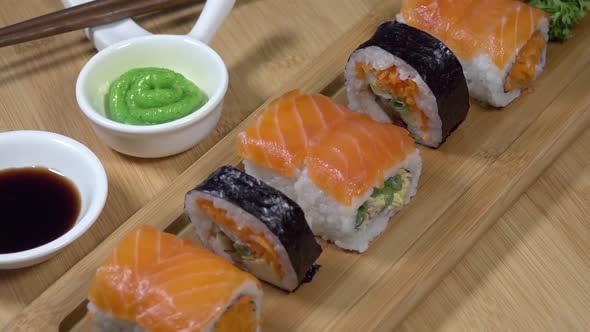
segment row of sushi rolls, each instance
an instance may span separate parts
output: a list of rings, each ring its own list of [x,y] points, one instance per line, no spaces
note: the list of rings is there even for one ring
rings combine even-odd
[[[316,237],[345,250],[361,253],[385,230],[389,221],[416,193],[422,166],[420,151],[414,143],[437,149],[466,118],[471,98],[500,109],[515,100],[541,73],[545,64],[550,19],[544,11],[515,0],[405,0],[394,20],[380,25],[372,37],[352,53],[344,69],[348,106],[340,105],[327,96],[291,91],[266,104],[257,118],[237,137],[236,148],[243,161],[244,170],[224,165],[185,195],[185,213],[195,226],[201,245],[147,226],[140,227],[127,235],[118,245],[110,257],[96,272],[89,291],[89,317],[102,331],[260,331],[261,324],[262,281],[292,293],[304,282],[310,282],[319,267],[316,263],[322,251]]]

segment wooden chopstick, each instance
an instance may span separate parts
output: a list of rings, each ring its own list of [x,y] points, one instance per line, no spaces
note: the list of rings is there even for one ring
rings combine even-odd
[[[197,1],[193,0],[98,0],[52,13],[0,29],[0,47],[6,46],[42,38],[67,32],[114,22],[122,19],[149,13]]]
[[[0,36],[18,32],[33,28],[38,28],[50,24],[55,21],[61,19],[61,20],[66,19],[73,18],[79,15],[82,15],[86,12],[95,12],[109,7],[116,3],[123,3],[127,0],[99,0],[97,1],[92,1],[81,5],[75,6],[65,10],[61,10],[32,19],[5,27],[0,29]]]

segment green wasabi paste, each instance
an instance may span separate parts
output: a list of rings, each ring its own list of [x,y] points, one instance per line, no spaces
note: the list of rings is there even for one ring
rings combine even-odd
[[[168,69],[160,68],[137,68],[124,73],[113,82],[107,95],[107,116],[114,121],[121,123],[135,125],[151,125],[164,123],[179,119],[192,113],[204,105],[208,97],[192,82],[180,74]]]

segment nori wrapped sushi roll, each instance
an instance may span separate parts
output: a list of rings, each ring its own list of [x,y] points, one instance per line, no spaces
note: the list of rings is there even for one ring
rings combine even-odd
[[[361,45],[351,55],[345,69],[347,93],[350,108],[355,111],[367,113],[374,119],[381,122],[390,122],[407,127],[411,134],[418,143],[435,148],[441,145],[446,139],[466,118],[469,107],[469,95],[466,81],[461,64],[450,49],[439,40],[427,33],[407,25],[396,22],[388,22],[381,25],[371,39]]]
[[[255,178],[231,166],[223,166],[210,175],[206,180],[186,195],[185,204],[185,213],[196,227],[197,233],[203,244],[212,251],[259,278],[287,291],[292,291],[309,278],[308,271],[317,271],[314,263],[322,251],[305,219],[304,212],[296,203],[279,191]]]

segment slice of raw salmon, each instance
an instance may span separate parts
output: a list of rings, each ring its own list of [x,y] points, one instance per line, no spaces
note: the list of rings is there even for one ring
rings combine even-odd
[[[415,151],[414,141],[406,129],[392,125],[373,121],[368,115],[359,114],[338,123],[322,135],[309,151],[306,163],[309,178],[319,188],[343,205],[351,205],[354,198],[364,195],[368,191],[383,184],[386,172],[405,159],[410,154]]]
[[[133,322],[150,331],[199,331],[217,321],[224,325],[230,325],[224,314],[226,307],[237,304],[252,307],[255,295],[237,296],[238,289],[249,283],[259,290],[261,286],[253,276],[240,270],[222,258],[190,242],[162,232],[152,227],[144,226],[130,233],[120,242],[106,262],[97,270],[89,292],[89,300],[97,308],[119,319]],[[231,321],[241,321],[248,331],[255,331],[259,323],[256,319],[254,310],[250,310],[241,317],[232,317]],[[235,316],[235,311],[244,312],[236,307],[228,313]],[[242,304],[241,298],[248,298],[247,303]]]
[[[237,144],[238,151],[242,158],[251,160],[260,165],[286,176],[291,176],[295,170],[301,168],[309,146],[313,143],[322,132],[354,113],[345,107],[338,104],[328,97],[317,94],[301,94],[297,89],[285,94],[268,104],[260,115],[246,130],[239,134]]]
[[[483,52],[488,55],[499,68],[504,68],[513,58],[518,50],[523,47],[535,32],[540,21],[544,18],[548,18],[547,14],[520,1],[510,0],[407,0],[402,3],[401,13],[406,23],[429,33],[441,40],[462,60],[469,60]]]

